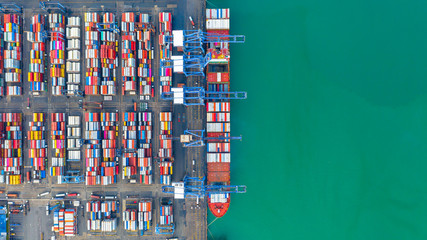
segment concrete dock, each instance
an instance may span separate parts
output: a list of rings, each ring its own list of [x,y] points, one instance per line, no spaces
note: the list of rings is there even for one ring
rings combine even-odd
[[[83,210],[78,208],[78,236],[71,239],[166,239],[175,237],[179,239],[207,239],[207,208],[206,199],[201,199],[198,206],[195,199],[173,200],[175,232],[173,235],[156,235],[153,230],[159,221],[159,207],[161,198],[174,196],[162,193],[162,186],[159,181],[159,167],[153,158],[153,185],[132,184],[118,177],[118,183],[106,186],[88,186],[83,183],[79,184],[54,184],[53,178],[49,176],[40,183],[23,183],[19,185],[9,185],[1,184],[0,189],[9,192],[19,192],[19,199],[12,201],[21,202],[29,201],[32,209],[24,215],[11,215],[11,222],[20,223],[20,227],[14,227],[15,236],[10,239],[39,239],[43,235],[44,240],[52,237],[53,215],[46,216],[45,207],[47,203],[53,204],[51,198],[57,192],[78,192],[81,196],[71,199],[79,200],[84,204],[89,198],[92,192],[108,195],[117,195],[120,203],[124,204],[128,196],[153,199],[153,218],[151,231],[142,237],[125,231],[121,219],[122,209],[118,210],[119,222],[116,233],[101,236],[88,232],[86,226],[87,215],[83,217]],[[159,87],[159,55],[158,34],[156,30],[153,41],[155,55],[152,69],[154,73],[154,98],[148,101],[139,101],[139,95],[121,95],[122,82],[119,64],[117,82],[117,94],[112,101],[103,101],[103,96],[87,96],[83,98],[72,96],[52,96],[50,90],[51,82],[49,78],[47,86],[48,91],[38,96],[29,95],[30,86],[27,77],[29,59],[30,44],[26,39],[26,34],[23,35],[22,80],[23,96],[8,96],[0,100],[0,113],[23,113],[23,136],[25,136],[32,113],[63,113],[81,116],[83,121],[84,110],[80,106],[79,101],[92,102],[103,102],[103,109],[88,109],[87,112],[116,112],[120,113],[133,111],[133,102],[148,102],[148,111],[153,113],[153,137],[152,146],[153,156],[157,155],[159,148],[158,134],[160,130],[159,117],[159,111],[171,111],[173,115],[173,134],[176,138],[187,129],[205,129],[206,113],[204,106],[175,106],[169,101],[160,100]],[[192,29],[188,16],[192,16],[197,28],[204,29],[206,1],[200,0],[152,0],[130,1],[98,1],[60,0],[67,9],[65,16],[79,16],[84,19],[83,13],[92,11],[101,12],[113,12],[118,19],[126,11],[149,13],[154,26],[158,27],[158,13],[164,11],[172,13],[173,21],[173,29]],[[185,175],[196,177],[202,177],[206,175],[206,151],[205,147],[193,148],[184,148],[179,141],[174,141],[173,145],[174,167],[172,181],[181,181]],[[39,7],[39,1],[29,1],[19,0],[14,2],[23,8],[23,31],[29,31],[30,17],[35,14],[48,14]],[[183,74],[173,74],[173,86],[184,82],[187,86],[204,86],[203,78],[195,76],[186,78]],[[31,169],[31,163],[28,156],[27,139],[23,138],[23,173]],[[46,139],[49,144],[49,167],[51,154],[50,123],[46,120]],[[119,122],[119,133],[116,139],[120,140],[122,135],[121,127],[123,123]],[[47,191],[52,192],[47,196],[37,198],[38,194]],[[84,175],[85,161],[82,156],[81,165],[81,170]],[[0,194],[0,203],[6,203],[5,194]],[[82,74],[84,74],[84,59],[81,60]],[[26,109],[28,97],[30,102],[30,108]],[[79,88],[83,90],[83,80]],[[117,141],[119,145],[117,149],[121,147],[121,141]],[[193,158],[196,162],[194,167],[192,162]],[[81,50],[84,57],[84,46]],[[82,133],[85,128],[82,124]],[[62,237],[57,239],[66,239]]]

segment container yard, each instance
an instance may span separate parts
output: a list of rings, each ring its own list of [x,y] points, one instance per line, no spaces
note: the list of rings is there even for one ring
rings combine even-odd
[[[115,201],[105,201],[93,200],[87,202],[85,210],[88,216],[87,225],[87,230],[97,235],[99,235],[95,233],[108,233],[110,234],[117,231],[118,220],[117,219],[118,203]]]
[[[85,40],[85,51],[86,71],[85,94],[90,95],[99,95],[100,78],[100,59],[99,55],[100,43],[100,33],[98,30],[97,24],[100,23],[100,14],[96,13],[89,12],[84,14]]]
[[[39,182],[41,180],[46,178],[47,148],[45,120],[45,117],[43,113],[33,113],[33,121],[29,122],[28,127],[27,138],[29,142],[29,151],[28,155],[30,159],[32,167],[32,175],[30,171],[26,172],[26,181],[29,182],[33,179],[33,182]]]
[[[38,14],[31,17],[31,29],[27,36],[27,40],[31,43],[30,58],[30,62],[28,76],[28,80],[30,84],[30,88],[29,90],[32,94],[37,95],[41,92],[47,90],[46,85],[44,77],[45,69],[45,61],[44,57],[45,53],[45,42],[46,38],[45,33],[45,18],[42,14]]]
[[[67,53],[66,65],[67,79],[67,95],[75,96],[80,91],[81,77],[81,44],[82,46],[81,37],[81,19],[78,15],[74,17],[68,17],[66,29],[67,49],[66,47]]]
[[[22,50],[22,19],[21,15],[17,14],[3,14],[3,29],[4,27],[3,37],[4,51],[3,49],[4,57],[4,77],[6,85],[6,95],[11,96],[18,96],[22,95],[22,64],[21,60]]]
[[[122,179],[129,179],[129,182],[148,184],[152,184],[152,145],[151,141],[152,137],[152,127],[151,112],[127,112],[122,114],[123,128],[123,144],[124,150],[122,154]]]
[[[104,25],[100,26],[101,48],[100,47],[101,69],[102,74],[101,79],[101,95],[110,96],[116,94],[116,77],[117,73],[116,69],[118,66],[118,35],[116,31],[113,30],[117,28],[115,25],[116,19],[114,13],[104,13],[102,17]]]
[[[53,231],[59,235],[60,236],[64,236],[71,237],[76,235],[77,233],[77,210],[74,208],[62,208],[55,210],[53,214]]]
[[[52,155],[50,165],[50,176],[54,177],[57,179],[56,183],[61,184],[62,182],[62,177],[64,174],[66,158],[66,121],[65,123],[66,117],[66,113],[52,113],[50,118],[51,126],[51,143]]]
[[[183,63],[184,46],[174,47],[174,30],[198,29],[224,33],[230,16],[227,10],[205,12],[204,1],[195,1],[193,8],[184,8],[171,0],[163,2],[138,4],[119,2],[75,3],[42,1],[41,9],[22,1],[23,11],[6,10],[0,16],[4,32],[0,37],[0,133],[0,201],[14,201],[23,206],[13,208],[17,214],[13,221],[22,225],[14,231],[13,239],[118,239],[207,239],[207,224],[208,204],[229,203],[230,193],[219,193],[187,198],[184,189],[188,178],[208,180],[204,184],[230,184],[230,100],[202,100],[204,106],[177,106],[163,97],[177,87],[202,87],[212,91],[230,91],[228,44],[221,43],[221,55],[212,50],[217,44],[203,44],[204,51],[212,53],[215,63],[209,63],[205,71],[206,76],[185,76],[183,69],[176,71],[172,55],[176,53]],[[209,140],[202,139],[204,147],[188,148],[179,143],[181,134],[190,129],[202,129]],[[176,187],[173,197],[166,189]],[[22,41],[22,34],[26,34],[26,41]],[[201,187],[192,181],[194,188]],[[226,56],[225,60],[217,56]],[[28,80],[22,81],[22,75]]]
[[[169,12],[159,12],[159,36],[160,58],[162,60],[170,60],[172,53],[172,44],[170,38],[172,35],[172,14]],[[160,89],[159,94],[166,92],[170,92],[172,84],[172,69],[165,66],[160,66],[160,73],[159,71],[160,79]]]
[[[171,185],[171,176],[173,172],[172,136],[172,112],[160,112],[160,133],[159,138],[160,144],[159,151],[160,163],[159,161],[160,175],[160,184]]]
[[[64,94],[64,90],[66,90],[65,67],[65,47],[66,43],[65,30],[65,26],[66,22],[64,14],[54,13],[56,14],[49,14],[50,47],[50,64],[51,90],[51,94],[55,96],[62,95]]]
[[[137,235],[142,236],[152,234],[152,228],[153,230],[152,221],[152,199],[127,199],[124,205],[125,209],[122,214],[123,218],[124,230],[130,233],[133,233]]]

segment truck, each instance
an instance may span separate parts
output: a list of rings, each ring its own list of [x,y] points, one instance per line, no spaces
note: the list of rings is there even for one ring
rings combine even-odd
[[[48,192],[45,192],[38,194],[38,197],[46,196],[46,195],[50,194],[50,191],[46,191]]]
[[[6,199],[13,198],[17,198],[18,196],[18,194],[16,193],[9,193],[6,195]]]

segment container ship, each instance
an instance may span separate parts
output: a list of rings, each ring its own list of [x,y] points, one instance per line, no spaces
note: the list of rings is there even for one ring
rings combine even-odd
[[[229,91],[230,87],[230,52],[228,43],[209,43],[207,50],[213,56],[207,66],[207,87],[208,91]],[[229,140],[215,140],[207,142],[207,185],[230,185],[230,144]],[[230,137],[230,104],[229,100],[211,100],[206,103],[207,111],[207,137]],[[229,9],[206,9],[206,27],[208,33],[229,35]],[[210,210],[215,217],[220,217],[224,216],[228,209],[230,204],[230,195],[228,194],[210,194],[208,197],[208,206]]]

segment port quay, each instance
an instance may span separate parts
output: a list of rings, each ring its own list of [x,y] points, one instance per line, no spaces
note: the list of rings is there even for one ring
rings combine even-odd
[[[233,182],[231,171],[231,146],[234,140],[243,140],[239,133],[231,133],[231,102],[245,100],[248,94],[230,88],[230,45],[245,43],[245,35],[230,35],[230,9],[206,9],[206,1],[196,0],[84,1],[73,0],[49,1],[28,0],[0,3],[0,239],[208,239],[208,212],[217,218],[226,217],[227,210],[232,209],[232,195],[246,192],[246,186]]]

